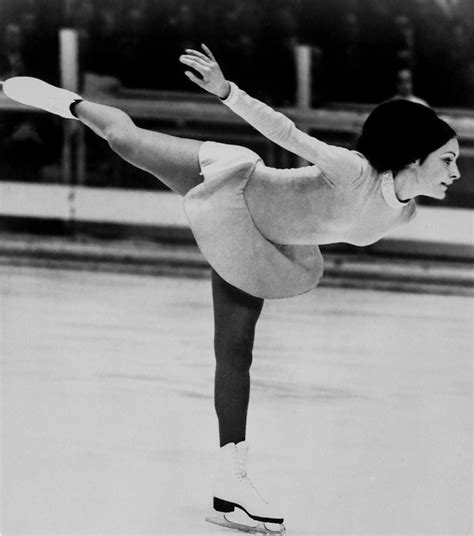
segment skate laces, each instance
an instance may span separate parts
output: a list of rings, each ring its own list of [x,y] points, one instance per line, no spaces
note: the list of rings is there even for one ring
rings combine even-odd
[[[239,481],[246,487],[264,503],[268,505],[268,501],[264,498],[248,476],[246,469],[241,464],[237,464],[237,469],[236,474]]]
[[[245,455],[244,457],[240,456],[235,451],[234,456],[234,461],[236,469],[236,475],[239,481],[247,488],[265,504],[268,505],[268,501],[264,498],[248,476],[247,472],[246,463],[247,456]]]

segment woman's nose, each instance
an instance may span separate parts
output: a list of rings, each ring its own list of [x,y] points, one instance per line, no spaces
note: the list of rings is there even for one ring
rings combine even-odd
[[[461,176],[460,172],[457,166],[455,166],[455,168],[451,174],[451,178],[454,180],[458,180]]]

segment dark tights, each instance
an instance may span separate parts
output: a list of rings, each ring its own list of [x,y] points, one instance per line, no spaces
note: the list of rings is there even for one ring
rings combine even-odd
[[[237,443],[245,439],[250,387],[250,370],[255,331],[255,327],[263,306],[263,299],[253,297],[225,282],[214,270],[212,275],[215,333],[214,343],[216,362],[215,385],[215,407],[218,417],[220,442],[221,446],[231,442]],[[115,108],[82,100],[75,105],[74,111],[81,122],[107,141],[112,149],[131,164],[152,174],[177,193],[183,195],[202,181],[199,162],[199,152],[202,142],[171,136],[138,128],[125,113]]]
[[[231,442],[237,443],[246,439],[246,426],[250,389],[250,372],[256,324],[262,310],[264,300],[250,295],[225,282],[213,269],[212,274],[212,283],[215,333],[214,344],[216,362],[215,385],[215,407],[219,423],[220,446]]]

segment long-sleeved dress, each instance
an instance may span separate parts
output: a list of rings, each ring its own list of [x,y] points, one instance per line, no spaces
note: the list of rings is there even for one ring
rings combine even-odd
[[[206,141],[201,147],[199,155],[203,182],[189,191],[184,200],[186,214],[200,250],[209,263],[224,280],[252,295],[264,298],[283,298],[307,292],[318,284],[323,272],[323,261],[318,245],[342,242],[362,246],[376,242],[394,228],[411,220],[417,211],[414,199],[402,204],[396,196],[391,172],[378,173],[362,154],[322,142],[298,129],[290,119],[250,96],[231,83],[231,91],[224,103],[270,140],[312,163],[304,168],[277,169],[266,166],[256,153],[243,147]]]

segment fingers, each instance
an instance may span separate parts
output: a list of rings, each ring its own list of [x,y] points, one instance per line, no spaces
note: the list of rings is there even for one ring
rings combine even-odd
[[[187,53],[194,56],[199,57],[204,60],[207,61],[211,60],[217,63],[217,61],[211,51],[205,44],[201,44],[202,47],[206,54],[203,54],[202,52],[192,49],[186,49]]]
[[[184,74],[191,80],[197,84],[201,86],[203,85],[203,80],[190,71],[185,71],[185,73]]]
[[[184,54],[178,58],[181,63],[185,63],[190,64],[186,62],[192,62],[196,65],[200,65],[202,67],[208,68],[212,65],[210,65],[209,60],[203,60],[203,59],[196,56],[192,56],[189,54]]]
[[[199,58],[204,61],[209,62],[210,58],[202,53],[196,50],[190,49],[186,49],[186,52],[194,57]]]
[[[202,42],[201,46],[206,53],[208,57],[214,61],[216,61],[214,56],[209,48],[203,43]]]
[[[185,71],[185,73],[184,74],[192,81],[201,87],[204,87],[204,81],[200,78],[194,74],[190,71]]]
[[[197,71],[203,76],[209,75],[210,69],[209,64],[200,59],[193,56],[184,55],[179,58],[180,62],[193,68]]]

